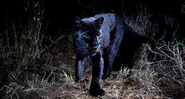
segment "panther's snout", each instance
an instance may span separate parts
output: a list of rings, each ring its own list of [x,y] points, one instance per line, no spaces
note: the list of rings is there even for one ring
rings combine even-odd
[[[100,50],[100,47],[98,46],[94,46],[96,47],[93,47],[91,52],[91,56],[95,56]]]
[[[93,44],[93,46],[97,46],[98,45],[98,41],[94,41]]]

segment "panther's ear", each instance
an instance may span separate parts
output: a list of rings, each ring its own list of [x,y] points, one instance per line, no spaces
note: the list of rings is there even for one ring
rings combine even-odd
[[[104,19],[105,18],[101,17],[99,18],[94,21],[96,29],[100,29],[103,23]]]
[[[97,25],[99,25],[101,27],[103,23],[104,19],[105,18],[101,17],[99,18],[94,21],[96,24]]]
[[[78,27],[80,27],[81,21],[82,20],[78,17],[75,17],[74,20],[74,24]]]

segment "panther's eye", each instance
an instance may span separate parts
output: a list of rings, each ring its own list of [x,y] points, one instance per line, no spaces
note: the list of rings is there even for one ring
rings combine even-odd
[[[90,39],[90,36],[86,35],[82,36],[86,39]]]
[[[101,33],[99,33],[98,32],[97,37],[100,37],[101,35]]]

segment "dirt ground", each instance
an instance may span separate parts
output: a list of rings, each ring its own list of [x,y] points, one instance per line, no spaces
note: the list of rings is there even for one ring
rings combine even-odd
[[[86,66],[85,67],[84,76],[83,74],[84,79],[79,82],[78,83],[74,82],[75,76],[74,78],[75,62],[75,53],[73,52],[62,52],[53,56],[56,61],[58,65],[59,66],[46,66],[44,69],[46,70],[53,71],[53,74],[57,73],[55,74],[63,73],[65,77],[64,76],[65,81],[64,82],[60,84],[56,84],[46,88],[31,89],[22,91],[17,93],[15,97],[17,97],[20,99],[165,99],[166,96],[170,96],[167,98],[176,99],[184,99],[185,95],[184,96],[184,92],[180,92],[179,90],[183,90],[183,88],[178,86],[184,86],[185,84],[185,83],[180,83],[176,81],[178,80],[163,77],[157,82],[159,82],[157,87],[156,84],[149,84],[145,86],[144,85],[146,84],[141,84],[141,81],[138,80],[138,76],[135,76],[138,71],[136,70],[125,69],[115,72],[112,73],[109,78],[106,79],[102,81],[102,87],[104,91],[105,89],[105,96],[101,96],[95,97],[90,95],[89,91],[90,83],[92,78],[91,73],[91,63],[92,62],[88,61]],[[172,86],[170,85],[174,83],[178,83],[177,84],[176,86]],[[175,91],[172,87],[177,87]]]

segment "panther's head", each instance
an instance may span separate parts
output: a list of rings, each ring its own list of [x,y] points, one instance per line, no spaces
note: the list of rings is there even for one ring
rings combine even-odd
[[[92,56],[95,55],[96,55],[96,53],[100,51],[101,47],[100,40],[101,42],[101,26],[103,23],[104,18],[103,17],[99,17],[101,18],[95,20],[95,19],[91,17],[89,18],[79,19],[81,18],[76,17],[74,21],[74,32],[75,44],[77,48],[76,50],[78,55],[77,56],[82,58],[88,55]]]

